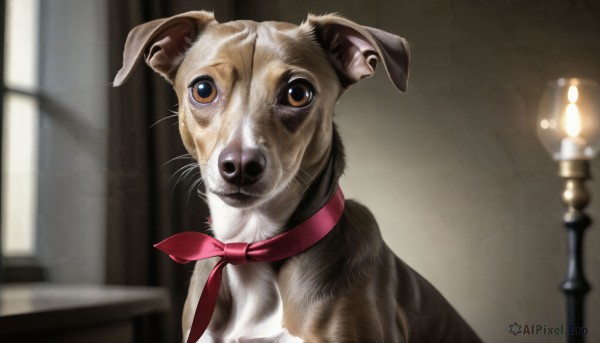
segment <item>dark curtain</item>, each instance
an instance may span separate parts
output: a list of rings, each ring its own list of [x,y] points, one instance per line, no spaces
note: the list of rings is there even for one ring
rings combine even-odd
[[[180,175],[175,172],[192,161],[184,158],[169,161],[186,153],[179,136],[176,116],[171,117],[177,109],[177,99],[170,85],[141,61],[133,75],[124,85],[109,91],[110,112],[107,243],[107,263],[106,278],[108,284],[163,286],[170,291],[172,310],[167,314],[150,322],[150,341],[163,342],[181,342],[180,318],[193,265],[180,266],[153,248],[153,244],[175,233],[186,230],[201,230],[205,225],[208,209],[194,191],[188,191],[195,178],[184,179],[179,184],[175,184]],[[275,19],[275,1],[200,1],[182,0],[178,1],[142,0],[109,0],[109,67],[111,80],[121,67],[123,46],[129,30],[141,23],[191,10],[214,10],[217,20],[224,22],[237,17],[256,20]]]

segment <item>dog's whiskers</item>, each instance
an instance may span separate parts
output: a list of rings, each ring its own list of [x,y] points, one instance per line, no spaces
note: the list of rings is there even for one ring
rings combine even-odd
[[[171,181],[173,177],[175,177],[180,171],[180,175],[176,181],[173,187],[171,194],[173,196],[174,191],[176,187],[183,179],[188,178],[195,170],[198,174],[194,174],[193,177],[198,176],[202,179],[202,177],[198,167],[198,163],[191,163],[189,164],[184,166],[174,173],[170,180]]]
[[[301,168],[299,168],[298,172],[302,173],[308,177],[310,179],[312,179],[312,177],[309,173],[305,171]]]
[[[290,177],[290,181],[291,181],[295,182],[298,188],[298,189],[302,189],[301,185],[300,184],[292,174],[282,169],[282,172],[285,176]],[[293,194],[293,191],[291,187],[291,182],[288,182],[285,186],[285,190],[291,194]]]
[[[178,184],[181,178],[185,175],[189,174],[190,171],[198,167],[198,164],[194,162],[193,162],[183,166],[176,171],[174,172],[169,181],[170,181],[179,173],[181,173],[180,177],[178,179],[175,184],[176,185]]]
[[[153,124],[149,127],[149,131],[151,129],[158,124],[170,118],[177,117],[178,115],[179,114],[175,114],[173,115],[167,116],[163,118],[160,119]],[[176,122],[177,124],[177,121]]]
[[[177,177],[171,191],[171,197],[175,196],[174,195],[175,189],[184,179],[194,178],[192,179],[199,178],[194,181],[192,185],[188,191],[188,195],[187,200],[189,202],[190,193],[198,183],[199,181],[202,182],[202,177],[199,166],[207,164],[201,163],[189,154],[183,154],[175,157],[161,165],[161,167],[165,167],[169,163],[179,160],[192,160],[192,162],[184,165],[175,171],[171,177],[170,176],[169,182],[172,182],[175,177]],[[194,170],[196,172],[194,175]]]
[[[187,159],[196,160],[189,154],[184,154],[177,156],[171,159],[160,166],[161,168],[174,161],[182,159]]]
[[[297,173],[294,178],[295,180],[298,179],[308,188],[309,187],[309,183],[302,177],[300,173]],[[303,172],[309,179],[312,179],[311,175],[301,169],[299,169],[299,172]]]
[[[193,182],[189,189],[187,193],[187,204],[189,207],[189,201],[192,193],[195,188],[198,192],[199,190],[199,186],[203,184],[204,180],[202,177],[199,177],[198,179]]]

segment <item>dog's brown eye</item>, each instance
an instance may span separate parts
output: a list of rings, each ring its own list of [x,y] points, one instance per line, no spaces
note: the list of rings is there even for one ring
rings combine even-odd
[[[217,88],[211,80],[206,79],[202,79],[193,83],[191,87],[191,94],[194,100],[199,103],[204,104],[214,101],[217,95]]]
[[[312,101],[313,95],[313,88],[305,81],[297,81],[299,82],[294,82],[287,87],[283,101],[286,105],[294,107],[303,107],[308,105]]]

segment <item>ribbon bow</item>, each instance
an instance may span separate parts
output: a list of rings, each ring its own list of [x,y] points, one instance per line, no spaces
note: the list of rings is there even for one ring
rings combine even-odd
[[[344,196],[338,185],[336,193],[322,208],[309,218],[297,226],[288,231],[269,239],[253,243],[224,243],[210,236],[198,232],[188,231],[176,234],[153,246],[166,253],[176,262],[184,264],[189,262],[217,256],[221,258],[210,273],[202,293],[195,313],[187,343],[194,343],[202,336],[209,324],[216,305],[222,277],[222,270],[228,264],[234,265],[252,262],[272,262],[291,257],[307,249],[317,243],[333,229],[340,219],[344,209]]]

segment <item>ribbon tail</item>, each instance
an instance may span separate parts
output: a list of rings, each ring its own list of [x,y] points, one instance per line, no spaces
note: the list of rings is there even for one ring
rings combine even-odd
[[[178,263],[184,264],[189,262],[217,256],[223,256],[223,250],[224,244],[210,236],[199,232],[185,231],[169,237],[154,245],[155,248],[169,255],[171,259]]]
[[[209,325],[215,308],[219,293],[220,286],[222,278],[222,270],[228,264],[222,258],[214,267],[209,276],[203,290],[195,312],[189,336],[188,335],[187,343],[196,343],[201,337]]]
[[[186,264],[193,261],[191,261],[186,259],[180,258],[174,255],[170,254],[169,257],[174,261],[180,264]]]

